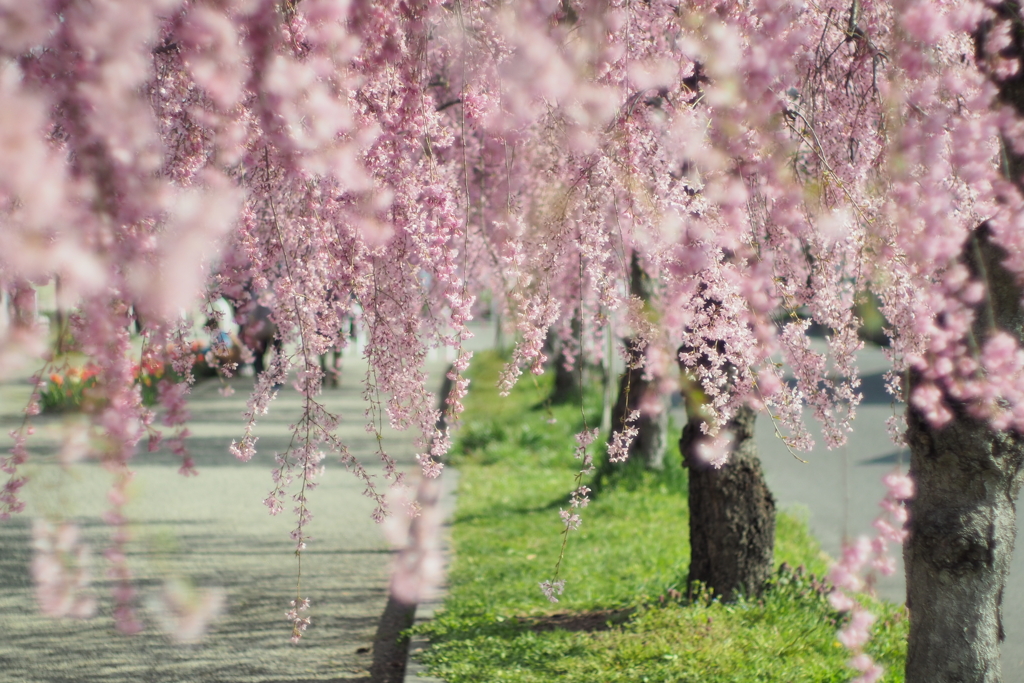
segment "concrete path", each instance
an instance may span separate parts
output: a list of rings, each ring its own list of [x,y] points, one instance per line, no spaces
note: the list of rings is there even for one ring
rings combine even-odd
[[[190,443],[200,475],[191,479],[177,475],[178,460],[167,452],[139,455],[129,508],[133,537],[129,557],[143,595],[155,593],[165,578],[184,577],[199,586],[221,586],[227,595],[227,609],[200,645],[176,646],[160,633],[145,610],[146,631],[133,639],[114,633],[101,553],[108,531],[100,519],[111,476],[94,464],[79,465],[70,477],[54,464],[53,452],[61,427],[61,418],[39,418],[27,495],[29,510],[0,526],[0,683],[160,681],[217,682],[368,680],[369,650],[386,597],[390,552],[378,526],[370,519],[371,501],[361,495],[363,486],[329,455],[320,487],[310,494],[313,539],[302,561],[302,595],[311,597],[312,625],[299,645],[292,645],[285,613],[296,592],[296,562],[289,534],[295,523],[290,513],[271,518],[262,504],[272,485],[270,474],[275,450],[286,449],[300,406],[298,394],[287,386],[258,427],[258,455],[249,463],[238,463],[227,451],[227,444],[242,433],[241,417],[252,381],[240,378],[231,381],[237,392],[229,399],[219,396],[217,381],[197,385],[189,403],[193,418]],[[95,550],[100,616],[90,621],[50,620],[37,614],[27,569],[30,557],[29,520],[42,513],[78,520]],[[340,432],[350,451],[379,474],[373,459],[375,440],[364,429],[360,361],[348,359],[342,387],[325,392],[328,407],[344,416]],[[27,396],[27,387],[12,384],[0,387],[0,426],[4,435],[15,424]],[[412,435],[388,432],[384,446],[407,470],[413,465]],[[435,359],[430,373],[439,380],[443,364]]]
[[[885,423],[895,410],[902,411],[902,406],[893,407],[890,396],[885,391],[882,375],[888,366],[880,351],[869,348],[860,354],[860,367],[864,377],[862,389],[864,396],[848,444],[838,451],[827,451],[822,438],[816,437],[818,447],[810,454],[798,454],[809,463],[804,464],[795,459],[776,438],[770,421],[759,415],[756,437],[769,484],[780,508],[796,506],[807,509],[811,529],[827,553],[836,558],[840,552],[844,535],[854,538],[862,534],[874,535],[871,524],[881,511],[878,505],[886,493],[880,478],[899,467],[904,472],[909,471],[909,453],[896,448],[887,435]],[[1003,681],[1024,681],[1024,548],[1024,510],[1018,506],[1018,541],[1004,598],[1003,614],[1006,637],[1002,650]],[[896,574],[879,582],[877,591],[882,597],[898,602],[905,601],[905,580],[901,549],[893,549],[899,565]]]

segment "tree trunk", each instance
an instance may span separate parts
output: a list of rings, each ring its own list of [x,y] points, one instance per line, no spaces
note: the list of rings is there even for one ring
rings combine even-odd
[[[627,364],[626,370],[619,379],[617,398],[610,416],[610,431],[621,431],[624,426],[624,418],[635,409],[640,411],[639,419],[633,424],[639,431],[629,448],[629,461],[642,461],[646,469],[663,470],[668,434],[668,409],[666,397],[659,395],[658,378],[643,379],[650,369],[633,369]],[[631,259],[630,293],[646,303],[650,302],[655,293],[650,277],[643,268],[638,256],[634,250]],[[640,353],[637,349],[638,339],[632,338],[625,341],[626,352],[633,364],[640,360]],[[608,473],[615,464],[606,462],[604,468]],[[609,350],[609,367],[611,367],[611,351]]]
[[[578,399],[579,393],[579,367],[574,367],[572,371],[565,368],[565,356],[560,352],[554,361],[555,377],[550,397],[551,403],[558,404],[570,402]]]
[[[566,357],[564,351],[567,342],[558,340],[553,332],[549,331],[546,344],[548,348],[558,348],[553,361],[555,374],[554,383],[550,396],[550,401],[555,404],[559,404],[577,401],[581,395],[581,367],[582,357],[578,353],[571,370],[566,368]],[[571,330],[574,337],[578,338],[580,333],[580,322],[578,316],[574,315],[571,324]]]
[[[907,440],[911,453],[910,474],[916,485],[916,495],[910,504],[909,537],[904,549],[910,619],[906,683],[998,683],[1001,679],[999,648],[1004,637],[1001,615],[1002,597],[1012,555],[1016,530],[1015,502],[1021,483],[1021,469],[1024,462],[1024,442],[1018,433],[996,432],[985,422],[973,419],[954,403],[954,420],[943,429],[934,429],[914,410],[909,407]],[[980,345],[993,332],[992,325],[1022,339],[1021,291],[1010,272],[1001,265],[1006,253],[989,242],[984,224],[967,245],[965,260],[975,275],[983,278],[988,286],[991,315],[981,314],[974,333]]]
[[[1004,637],[1001,614],[1002,597],[1014,546],[1016,512],[1014,503],[1020,484],[1019,474],[1024,448],[1016,435],[993,432],[987,424],[962,415],[941,431],[932,429],[914,410],[908,411],[908,441],[911,451],[911,473],[918,490],[911,504],[910,536],[904,548],[910,620],[906,683],[997,683],[1001,680],[999,646]]]
[[[625,417],[634,410],[640,410],[639,418],[633,424],[639,432],[629,447],[629,461],[641,461],[646,469],[659,470],[664,469],[664,458],[667,444],[668,414],[665,398],[657,395],[658,388],[655,383],[644,379],[645,370],[627,368],[619,380],[617,399],[611,412],[611,430],[622,431]],[[634,340],[627,340],[627,349],[633,348]],[[606,469],[610,472],[615,463],[606,463]],[[659,409],[652,409],[655,405]]]
[[[600,428],[602,433],[611,434],[613,428],[612,416],[614,404],[617,398],[615,377],[614,348],[615,342],[614,335],[610,325],[606,339],[606,347],[605,356],[599,367],[601,371],[603,391],[602,396],[602,408]]]
[[[775,529],[775,504],[764,477],[754,441],[755,411],[743,406],[726,428],[733,434],[732,451],[727,464],[717,469],[700,457],[696,448],[705,437],[700,430],[703,417],[691,414],[679,442],[684,464],[689,470],[689,495],[691,560],[688,583],[691,588],[695,582],[701,582],[724,601],[734,600],[740,595],[760,595],[772,572]]]

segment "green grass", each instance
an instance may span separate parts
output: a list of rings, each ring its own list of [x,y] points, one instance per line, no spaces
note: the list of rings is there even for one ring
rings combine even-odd
[[[551,577],[561,546],[559,508],[564,507],[579,463],[573,457],[573,436],[583,424],[580,406],[546,406],[550,378],[523,378],[511,397],[499,398],[494,388],[502,359],[486,353],[474,359],[473,382],[452,460],[462,473],[453,533],[454,557],[445,609],[421,629],[432,642],[424,658],[432,673],[451,683],[487,681],[543,682],[558,681],[831,682],[849,681],[855,673],[845,665],[849,655],[835,640],[838,616],[827,604],[818,579],[827,569],[827,560],[800,515],[781,513],[777,523],[776,561],[801,570],[781,569],[763,598],[730,605],[699,598],[690,603],[682,599],[689,558],[685,471],[680,467],[678,451],[667,454],[667,471],[656,475],[634,468],[607,484],[584,511],[582,529],[571,534],[559,575],[568,582],[558,605],[543,597],[537,583]],[[903,608],[873,601],[871,609],[879,618],[869,650],[887,669],[885,682],[901,681],[907,624]],[[600,399],[595,391],[584,399],[589,427],[599,421]]]

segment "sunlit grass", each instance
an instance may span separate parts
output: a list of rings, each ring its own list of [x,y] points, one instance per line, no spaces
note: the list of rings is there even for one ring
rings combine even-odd
[[[829,606],[820,587],[827,561],[801,515],[779,514],[775,561],[803,570],[782,570],[764,598],[730,605],[699,598],[691,602],[682,598],[689,557],[685,470],[680,468],[678,451],[667,454],[668,468],[659,474],[634,471],[606,487],[583,512],[583,526],[571,535],[559,575],[568,582],[558,605],[543,597],[537,583],[551,577],[560,549],[559,507],[564,507],[579,463],[573,457],[573,435],[583,423],[579,406],[546,406],[550,378],[524,379],[509,398],[499,398],[494,387],[502,361],[487,354],[473,362],[473,385],[453,458],[462,475],[453,535],[455,558],[449,578],[451,588],[443,611],[424,629],[433,643],[425,658],[433,672],[451,683],[486,681],[566,681],[837,682],[850,680],[855,673],[845,665],[849,655],[835,640],[838,616]],[[870,649],[888,669],[885,681],[901,681],[907,623],[902,608],[881,603],[872,606],[879,619]],[[594,619],[586,620],[588,630],[538,630],[545,625],[567,624],[597,611],[616,623],[611,629],[593,631]],[[593,425],[601,413],[597,392],[586,397],[588,425]]]

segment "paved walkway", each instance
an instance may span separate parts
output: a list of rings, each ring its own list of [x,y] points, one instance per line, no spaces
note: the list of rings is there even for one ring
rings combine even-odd
[[[769,485],[782,509],[798,505],[808,510],[810,527],[826,552],[836,558],[840,552],[843,536],[873,535],[871,524],[881,511],[878,505],[886,493],[880,478],[900,466],[903,472],[909,471],[909,452],[897,449],[890,441],[884,423],[893,413],[890,396],[885,392],[882,375],[887,367],[885,359],[877,349],[867,349],[859,355],[860,367],[864,375],[862,390],[864,397],[847,446],[837,451],[825,450],[822,437],[816,436],[818,447],[810,454],[799,454],[808,464],[797,461],[776,438],[770,421],[759,416],[756,436]],[[1018,537],[1009,579],[1004,596],[1003,614],[1006,639],[1002,648],[1003,681],[1024,681],[1024,532],[1024,509],[1018,507]],[[899,568],[894,575],[879,582],[878,591],[881,596],[897,602],[905,601],[905,577],[901,551],[894,549]]]
[[[273,451],[286,448],[300,407],[298,394],[287,386],[258,427],[258,455],[249,463],[238,463],[227,451],[227,444],[242,433],[241,417],[252,380],[234,379],[235,395],[221,398],[216,381],[197,385],[190,401],[193,437],[189,441],[200,475],[191,479],[177,475],[177,458],[166,452],[138,455],[129,511],[133,533],[130,560],[143,593],[153,593],[166,577],[186,577],[200,586],[221,586],[226,592],[227,608],[202,644],[184,647],[169,643],[146,613],[146,632],[133,639],[114,633],[109,593],[103,586],[104,560],[97,558],[101,616],[89,621],[51,620],[37,614],[27,571],[30,554],[29,526],[33,515],[57,513],[79,521],[98,555],[108,531],[100,520],[110,475],[94,464],[79,465],[72,476],[62,475],[51,457],[61,429],[61,418],[42,417],[33,445],[36,455],[26,472],[34,477],[25,497],[30,501],[27,512],[0,525],[0,683],[153,681],[158,682],[368,681],[369,649],[385,602],[390,553],[378,526],[370,520],[371,502],[361,494],[363,486],[330,457],[320,487],[311,493],[313,540],[302,561],[302,594],[312,598],[312,625],[299,645],[289,644],[290,625],[283,616],[295,594],[296,564],[289,532],[294,526],[293,515],[269,516],[261,501],[270,492]],[[348,359],[342,388],[326,391],[326,404],[345,418],[339,433],[352,452],[379,472],[373,460],[374,438],[364,430],[360,361]],[[0,427],[5,435],[16,422],[28,388],[13,384],[0,387]],[[408,469],[413,463],[412,435],[389,432],[385,438],[386,449]],[[430,373],[439,380],[443,365],[435,360]]]

